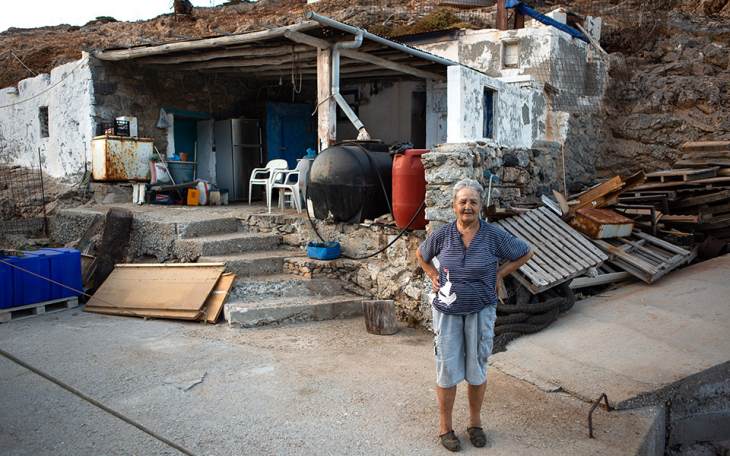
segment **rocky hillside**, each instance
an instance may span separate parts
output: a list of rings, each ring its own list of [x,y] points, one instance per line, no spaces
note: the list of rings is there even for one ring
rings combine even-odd
[[[586,0],[542,1],[536,0],[528,3],[543,11],[562,5],[581,14],[599,15],[605,19],[602,46],[611,53],[611,83],[607,93],[604,111],[594,126],[599,125],[594,142],[600,153],[595,169],[599,175],[630,172],[643,168],[649,170],[669,166],[676,157],[677,146],[687,140],[730,139],[730,0],[625,0],[620,2],[608,0]],[[366,1],[326,0],[307,6],[304,1],[261,0],[254,4],[242,3],[214,8],[195,8],[192,15],[180,16],[166,14],[147,21],[117,22],[110,18],[100,18],[81,27],[63,25],[33,29],[12,29],[0,34],[0,87],[6,87],[32,75],[18,60],[35,72],[47,72],[55,66],[79,58],[81,50],[142,44],[241,32],[297,22],[312,8],[325,15],[387,35],[394,35],[453,27],[488,27],[493,25],[494,7],[465,11],[439,7],[436,0],[374,0]]]
[[[604,173],[633,170],[642,167],[649,170],[669,166],[677,157],[677,146],[685,141],[730,139],[730,2],[705,2],[693,10],[688,7],[670,10],[650,40],[633,50],[614,49],[611,59],[611,82],[606,99],[607,126],[609,135],[598,169]],[[707,6],[711,3],[715,5],[714,11]]]

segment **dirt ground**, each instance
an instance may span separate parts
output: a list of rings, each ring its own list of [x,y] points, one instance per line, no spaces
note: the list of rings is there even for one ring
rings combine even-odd
[[[437,422],[431,336],[423,330],[404,329],[395,336],[374,336],[366,333],[361,319],[354,319],[244,330],[223,324],[216,326],[93,315],[73,310],[0,325],[0,347],[68,383],[197,454],[445,454],[436,439]],[[7,455],[177,454],[158,441],[91,406],[32,373],[0,357],[0,453]],[[586,418],[589,405],[562,394],[548,394],[492,369],[484,413],[484,425],[491,441],[486,451],[493,455],[622,455],[635,453],[649,420],[638,413],[596,412],[596,440],[587,439]],[[455,431],[465,441],[466,403],[463,390],[458,395],[455,412]],[[467,454],[479,452],[464,441]]]

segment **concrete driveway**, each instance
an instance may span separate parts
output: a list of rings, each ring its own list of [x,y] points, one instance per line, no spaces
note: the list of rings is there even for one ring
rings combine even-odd
[[[238,328],[88,314],[76,309],[0,325],[1,347],[197,454],[216,455],[253,454],[351,454],[447,454],[437,443],[437,409],[433,391],[434,373],[431,336],[423,330],[405,329],[395,336],[367,335],[361,318],[244,330]],[[586,422],[589,404],[560,393],[548,393],[492,369],[484,414],[486,430],[491,441],[488,449],[472,449],[465,436],[467,411],[463,389],[457,399],[454,425],[464,444],[465,453],[501,455],[635,455],[654,417],[639,412],[595,412],[596,439],[588,440]],[[177,452],[131,426],[103,412],[27,370],[0,357],[0,455],[130,455],[173,454]]]

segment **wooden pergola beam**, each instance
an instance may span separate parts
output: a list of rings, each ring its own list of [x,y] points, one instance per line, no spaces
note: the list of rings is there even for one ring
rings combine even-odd
[[[341,49],[340,54],[344,57],[369,63],[395,71],[418,77],[424,79],[429,79],[437,81],[444,81],[446,77],[436,73],[425,71],[406,65],[395,62],[370,54],[351,49]],[[297,43],[304,44],[321,49],[329,49],[333,44],[325,40],[323,40],[295,31],[288,31],[283,35],[287,38]]]
[[[290,64],[310,60],[316,56],[316,52],[302,52],[292,55],[283,56],[277,57],[267,57],[244,59],[237,58],[221,59],[214,61],[185,64],[181,64],[175,68],[181,70],[197,70],[219,68],[244,67],[257,67],[267,65],[277,65]]]
[[[304,31],[318,28],[319,24],[314,21],[306,21],[298,24],[261,31],[237,35],[171,43],[154,46],[137,47],[126,49],[103,51],[95,53],[96,58],[107,61],[119,61],[166,54],[176,52],[191,51],[251,43],[284,36],[287,31]]]
[[[288,46],[264,47],[250,47],[212,51],[195,54],[189,54],[161,57],[140,58],[137,62],[141,64],[163,64],[161,65],[188,63],[211,61],[217,59],[240,57],[247,57],[280,56],[289,54],[309,51],[310,47],[303,45],[292,45]]]

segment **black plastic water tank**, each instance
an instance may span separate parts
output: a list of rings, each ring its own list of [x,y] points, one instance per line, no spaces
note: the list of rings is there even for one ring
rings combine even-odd
[[[384,186],[389,201],[391,197],[391,185],[392,159],[385,144],[373,141],[352,141],[335,145],[321,152],[313,162],[309,172],[307,188],[307,197],[311,202],[316,219],[326,219],[330,212],[336,222],[359,223],[366,219],[373,219],[390,212],[383,189]]]

